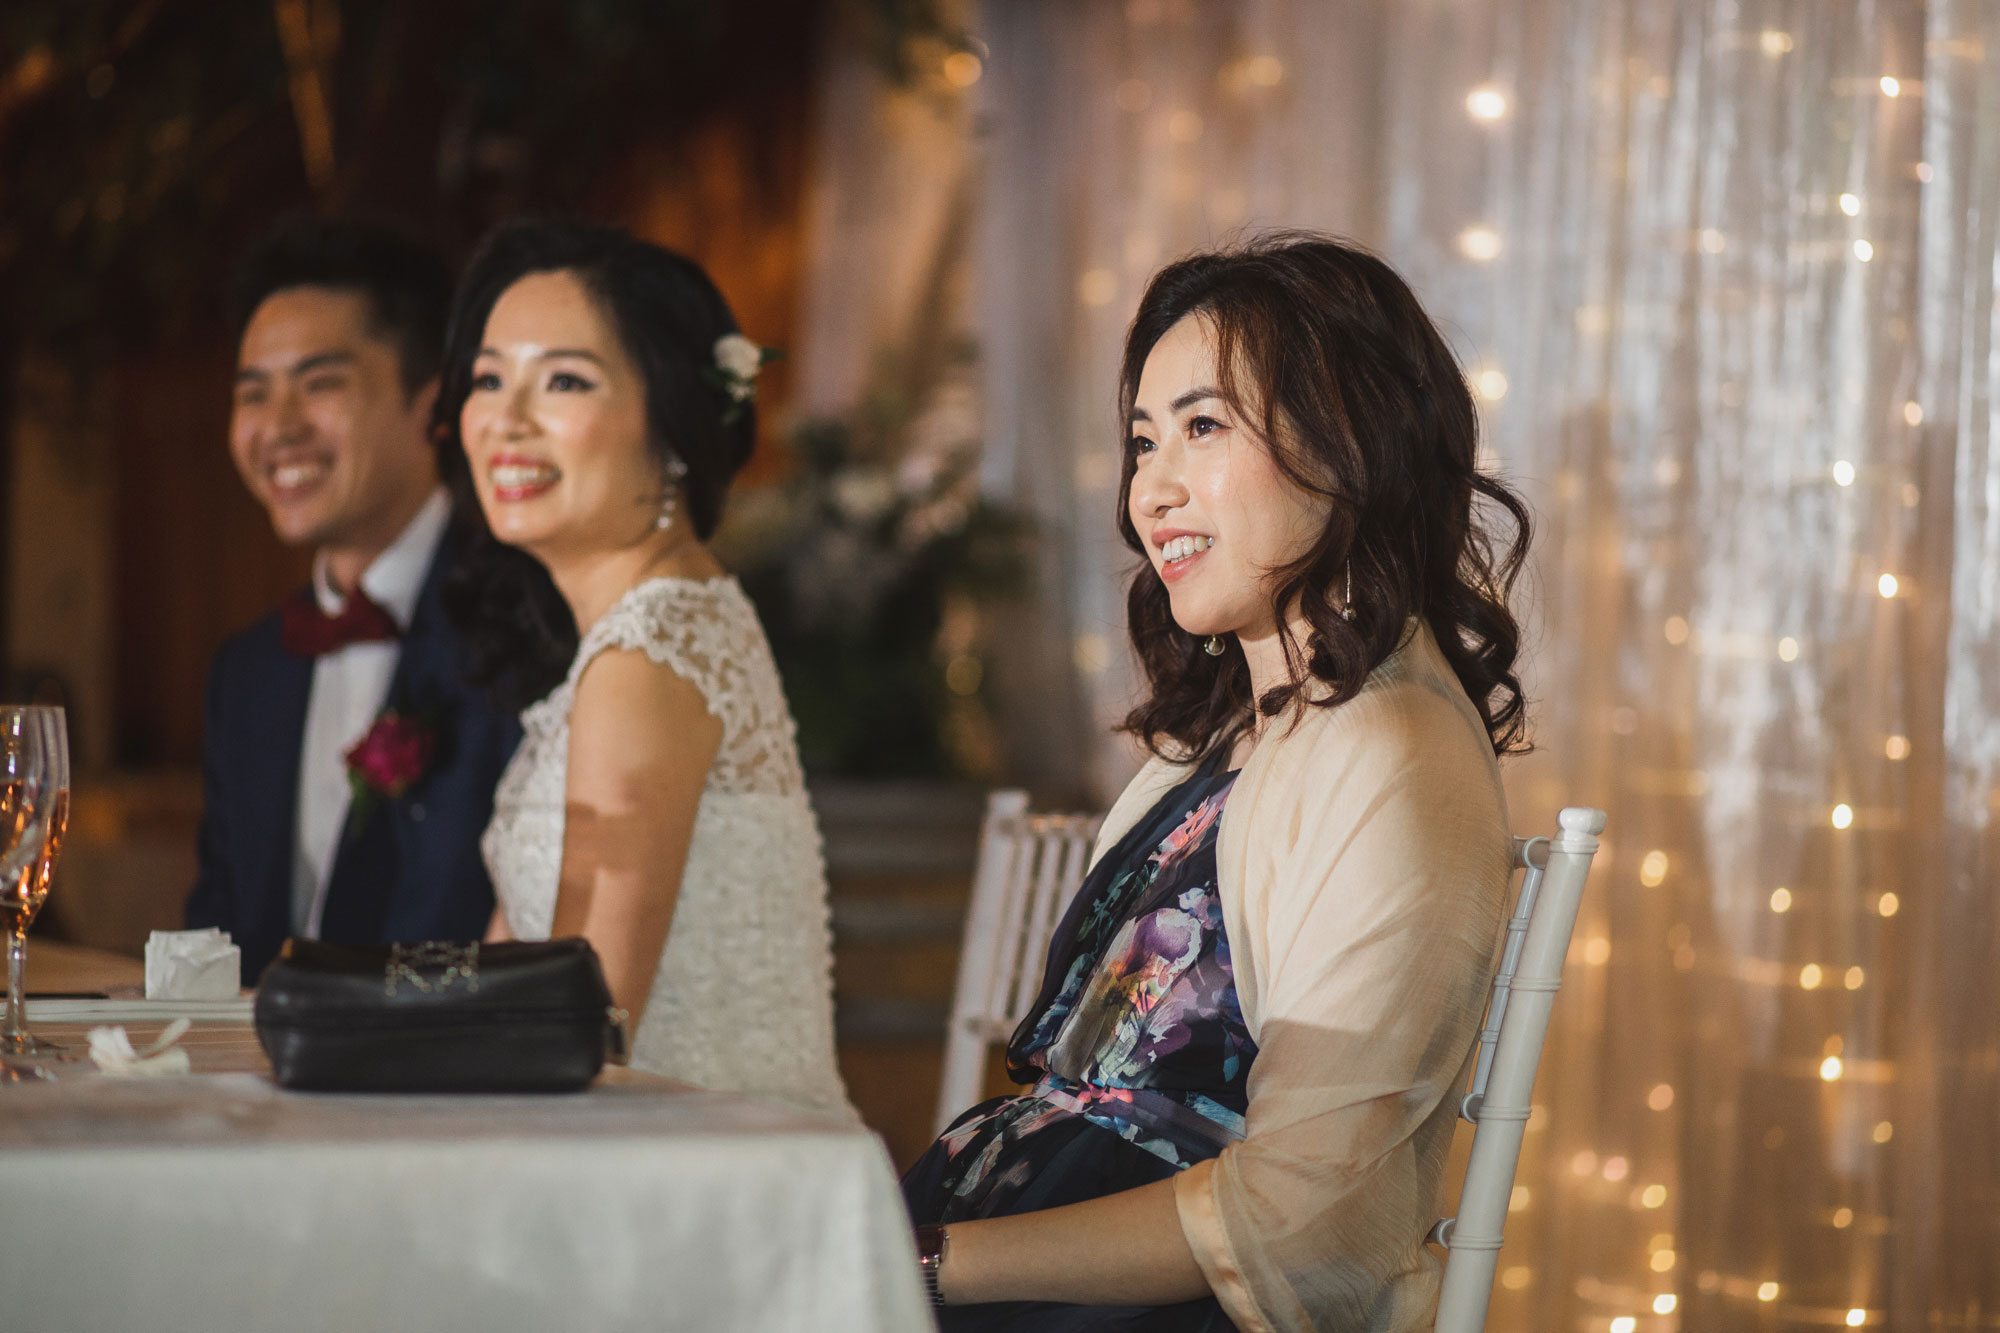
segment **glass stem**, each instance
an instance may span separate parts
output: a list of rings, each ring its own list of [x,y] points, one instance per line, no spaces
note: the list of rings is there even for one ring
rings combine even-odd
[[[25,1022],[24,989],[26,931],[10,928],[7,932],[7,969],[8,989],[5,1031],[0,1036],[8,1046],[18,1046],[25,1041],[27,1034]]]

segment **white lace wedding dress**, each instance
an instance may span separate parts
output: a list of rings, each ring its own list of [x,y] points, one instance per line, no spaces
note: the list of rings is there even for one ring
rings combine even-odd
[[[827,896],[821,837],[805,793],[792,722],[765,636],[752,606],[732,577],[707,579],[657,578],[634,587],[583,635],[567,679],[522,714],[524,737],[499,783],[482,850],[510,931],[519,939],[547,939],[553,918],[564,837],[569,721],[577,680],[597,653],[614,648],[639,650],[694,684],[723,726],[723,739],[703,789],[672,923],[632,1050],[635,1067],[708,1088],[777,1096],[798,1104],[850,1114],[834,1058]]]

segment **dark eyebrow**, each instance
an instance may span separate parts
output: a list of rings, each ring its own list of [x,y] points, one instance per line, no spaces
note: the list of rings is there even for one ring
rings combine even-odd
[[[601,367],[605,367],[605,362],[600,356],[588,350],[571,348],[552,348],[543,352],[538,359],[545,360],[559,358],[574,358],[587,360]],[[482,347],[479,351],[479,356],[501,356],[499,350],[489,347]]]
[[[1212,398],[1219,398],[1223,396],[1218,389],[1211,387],[1197,387],[1184,392],[1173,400],[1170,406],[1176,413],[1198,402]]]
[[[292,368],[292,374],[305,374],[335,366],[352,365],[356,359],[353,353],[335,350],[316,354],[304,358]]]

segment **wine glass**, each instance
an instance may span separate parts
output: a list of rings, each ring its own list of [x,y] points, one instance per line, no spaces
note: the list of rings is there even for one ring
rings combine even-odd
[[[6,932],[8,995],[5,1028],[0,1030],[0,1055],[60,1055],[64,1047],[35,1038],[26,1028],[23,994],[27,929],[46,896],[68,821],[69,774],[66,717],[60,706],[0,706],[0,928]]]

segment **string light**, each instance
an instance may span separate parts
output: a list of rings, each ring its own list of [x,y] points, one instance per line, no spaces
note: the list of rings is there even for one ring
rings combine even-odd
[[[1601,966],[1608,962],[1611,955],[1611,944],[1609,938],[1598,936],[1587,941],[1584,950],[1584,959],[1588,965]]]
[[[955,87],[968,88],[980,80],[984,68],[978,57],[968,52],[955,52],[945,58],[942,69],[945,79]]]
[[[1468,113],[1475,121],[1494,122],[1504,118],[1509,110],[1508,99],[1500,90],[1490,85],[1482,85],[1473,89],[1467,96],[1465,104]]]
[[[1515,1185],[1510,1194],[1508,1212],[1525,1211],[1532,1203],[1532,1194],[1530,1188],[1525,1185]]]
[[[1851,1327],[1857,1327],[1863,1325],[1866,1321],[1867,1315],[1865,1310],[1860,1308],[1852,1308],[1846,1314],[1846,1324]]]
[[[1844,1229],[1852,1223],[1853,1217],[1853,1209],[1846,1207],[1841,1207],[1834,1212],[1831,1220],[1833,1228]]]
[[[1789,910],[1793,900],[1793,896],[1787,888],[1780,886],[1774,890],[1770,896],[1769,902],[1770,910],[1775,913],[1782,914]]]
[[[1769,1303],[1776,1300],[1781,1290],[1779,1283],[1767,1281],[1760,1284],[1757,1290],[1757,1299],[1761,1302]]]
[[[1676,615],[1668,617],[1663,626],[1663,634],[1669,644],[1679,646],[1687,642],[1691,630],[1686,618]]]
[[[1851,193],[1842,193],[1838,198],[1838,203],[1842,212],[1848,216],[1853,217],[1858,216],[1860,211],[1860,202],[1859,197]]]
[[[1886,1120],[1875,1125],[1872,1135],[1873,1141],[1877,1144],[1886,1144],[1893,1137],[1893,1124]]]
[[[1895,916],[1899,910],[1900,902],[1898,895],[1891,891],[1883,893],[1878,901],[1877,909],[1880,916],[1887,918]]]
[[[1898,595],[1899,582],[1894,574],[1885,572],[1880,577],[1877,584],[1879,595],[1884,599],[1892,599]]]
[[[1710,254],[1720,254],[1726,249],[1726,238],[1724,233],[1718,229],[1708,228],[1701,231],[1698,238],[1698,245],[1702,252]]]
[[[1653,1309],[1656,1314],[1663,1315],[1672,1313],[1677,1305],[1677,1297],[1671,1293],[1663,1293],[1655,1298]]]
[[[1244,70],[1245,76],[1250,83],[1262,87],[1275,87],[1282,81],[1284,72],[1283,64],[1278,58],[1268,55],[1254,57],[1245,63]]]
[[[1832,477],[1837,486],[1848,487],[1854,483],[1856,473],[1854,465],[1846,460],[1837,460],[1832,466]]]
[[[1647,1209],[1657,1209],[1664,1205],[1668,1196],[1668,1191],[1664,1185],[1655,1183],[1646,1187],[1641,1193],[1641,1205]]]
[[[1461,231],[1457,239],[1458,248],[1465,257],[1476,262],[1490,262],[1498,257],[1502,248],[1501,239],[1497,231],[1483,225],[1473,225]]]
[[[1906,424],[1914,427],[1921,424],[1924,419],[1924,413],[1920,404],[1914,400],[1909,400],[1903,405],[1902,414]]]
[[[1852,991],[1860,989],[1865,984],[1865,977],[1864,970],[1858,964],[1848,968],[1844,974],[1843,983],[1847,990]]]
[[[1649,1262],[1652,1271],[1659,1273],[1664,1273],[1672,1270],[1676,1262],[1676,1253],[1671,1249],[1662,1249],[1654,1253]]]
[[[1603,1178],[1614,1183],[1624,1180],[1629,1172],[1629,1164],[1626,1158],[1619,1156],[1614,1156],[1605,1160],[1602,1170]]]
[[[1586,1149],[1579,1152],[1573,1157],[1571,1164],[1572,1172],[1579,1176],[1587,1176],[1592,1174],[1597,1170],[1598,1160],[1594,1152]]]
[[[1853,243],[1852,249],[1855,257],[1859,262],[1866,263],[1871,262],[1874,255],[1874,248],[1870,242],[1865,239],[1856,239]]]
[[[1636,1333],[1637,1323],[1636,1319],[1630,1316],[1620,1316],[1612,1320],[1609,1327],[1609,1333]]]
[[[1794,49],[1794,43],[1790,34],[1783,31],[1767,29],[1760,33],[1759,45],[1765,55],[1774,59],[1780,57]]]
[[[1819,1071],[1819,1075],[1823,1081],[1830,1082],[1838,1081],[1842,1076],[1844,1069],[1843,1062],[1839,1056],[1828,1056],[1822,1061]]]
[[[1880,80],[1879,85],[1885,97],[1894,98],[1899,97],[1901,92],[1901,82],[1893,76],[1884,75]]]
[[[1521,1290],[1530,1285],[1532,1278],[1531,1270],[1525,1266],[1513,1266],[1504,1271],[1501,1280],[1503,1286],[1510,1290]]]
[[[1854,818],[1854,813],[1851,806],[1845,803],[1841,803],[1833,806],[1830,812],[1830,824],[1837,830],[1845,830],[1852,825]]]
[[[1927,162],[1919,161],[1915,166],[1915,175],[1920,183],[1931,183],[1934,174],[1932,166]]]
[[[1801,970],[1799,976],[1799,985],[1806,990],[1813,990],[1818,988],[1822,980],[1822,970],[1817,963],[1808,963]]]
[[[1508,390],[1508,381],[1504,373],[1495,369],[1488,369],[1480,372],[1475,376],[1475,386],[1481,397],[1489,401],[1498,401],[1505,397]]]
[[[1777,646],[1777,655],[1781,661],[1788,663],[1795,661],[1798,657],[1800,651],[1798,641],[1789,635],[1780,639]]]
[[[1669,1084],[1661,1083],[1653,1087],[1649,1093],[1647,1100],[1648,1107],[1655,1111],[1664,1111],[1670,1108],[1674,1100],[1674,1090]]]
[[[1665,880],[1669,866],[1669,860],[1665,852],[1657,848],[1648,852],[1643,859],[1640,868],[1640,878],[1643,885],[1650,888],[1659,886]]]

